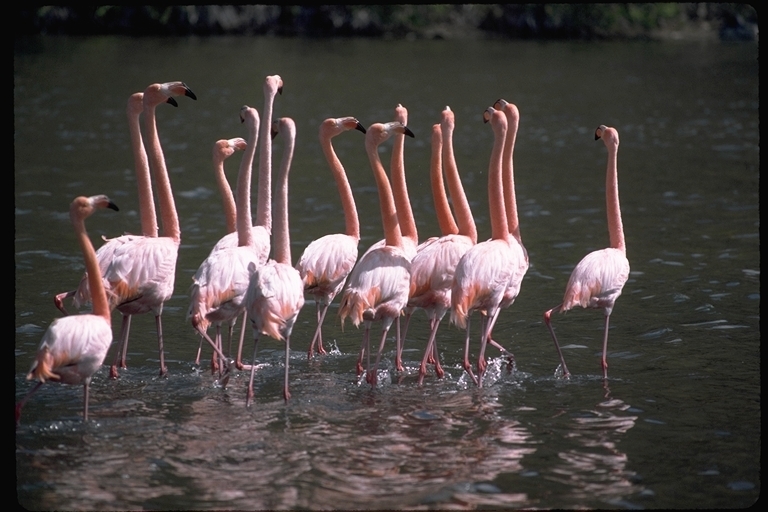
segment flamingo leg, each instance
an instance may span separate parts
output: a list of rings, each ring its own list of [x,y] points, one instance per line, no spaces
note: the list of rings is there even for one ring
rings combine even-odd
[[[241,331],[236,361],[235,365],[239,370],[243,370],[244,366],[242,362],[242,351],[247,324],[247,312],[245,309],[243,312],[243,319],[241,327]]]
[[[552,313],[560,311],[562,307],[562,303],[544,313],[544,321],[548,328],[550,332],[557,350],[561,363],[563,370],[563,377],[566,378],[570,376],[570,374],[565,363],[562,351],[557,340],[553,327],[551,323],[551,315]]]
[[[198,365],[199,365],[201,352],[203,339],[202,336],[199,341],[199,344],[196,356],[195,363],[193,364]]]
[[[215,374],[220,368],[219,363],[217,360],[217,354],[215,351],[212,353],[211,364],[211,375]],[[221,338],[221,331],[220,333],[221,328],[220,323],[217,322],[215,328],[216,326],[216,330],[215,343],[221,352],[222,347]]]
[[[469,359],[470,330],[470,325],[469,318],[467,318],[467,325],[466,332],[465,345],[463,367],[465,371],[469,374],[473,381],[477,385],[478,383],[478,378],[474,375]]]
[[[366,347],[368,347],[369,341],[370,323],[366,321],[364,335],[358,360],[356,366],[356,371],[358,378],[363,372],[362,361],[366,351]],[[370,355],[367,363],[370,367]],[[368,350],[369,355],[370,354],[370,350]]]
[[[44,382],[38,381],[29,392],[25,395],[23,399],[16,404],[15,409],[15,415],[16,425],[18,426],[22,409],[33,393],[34,394],[43,384]]]
[[[125,327],[124,336],[122,336],[122,340],[120,360],[120,368],[127,368],[126,364],[127,354],[127,348],[131,323],[132,315],[124,315]]]
[[[123,315],[122,318],[120,336],[117,347],[114,361],[110,369],[110,379],[117,379],[118,375],[118,367],[121,361],[121,352],[123,355],[121,368],[125,368],[125,357],[123,348],[125,343],[126,343],[130,328],[131,316],[129,315]]]
[[[419,368],[418,379],[417,383],[420,387],[423,383],[424,378],[427,372],[427,365],[430,358],[435,352],[435,340],[438,324],[439,326],[439,320],[432,319],[430,323],[432,324],[431,327],[430,334],[423,358]],[[437,365],[436,367],[436,373],[437,371]]]
[[[89,398],[89,394],[90,378],[87,378],[84,383],[84,396],[83,417],[83,421],[87,421],[88,419]]]
[[[603,371],[603,376],[604,380],[607,380],[607,370],[608,366],[607,361],[607,346],[609,329],[609,325],[610,311],[606,309],[605,322],[604,334],[603,347],[602,358],[601,363]]]
[[[223,376],[220,380],[222,387],[226,387],[229,378],[229,374],[231,361],[228,361],[221,351],[221,350],[211,338],[200,327],[196,327],[198,332],[211,346],[216,354],[218,354],[222,361],[225,361],[225,369],[223,373]]]
[[[58,294],[54,297],[54,305],[66,316],[70,315],[65,308],[63,302],[65,298],[69,298],[74,296],[76,292],[74,291],[71,291]]]
[[[406,308],[405,317],[405,321],[401,334],[400,329],[400,322],[398,317],[398,340],[396,356],[395,361],[397,371],[401,372],[405,371],[402,362],[402,354],[407,331],[408,329],[412,313],[412,308]]]
[[[485,349],[490,336],[490,332],[493,326],[493,320],[497,314],[499,308],[493,308],[489,316],[484,317],[482,324],[481,346],[477,364],[478,372],[478,387],[482,387],[482,378],[486,368]]]
[[[162,377],[167,375],[167,368],[165,364],[164,352],[164,348],[162,328],[161,315],[159,314],[155,317],[156,321],[156,325],[158,336],[158,347],[160,363],[160,370],[159,375]],[[126,340],[126,346],[127,344],[127,338]]]
[[[254,348],[252,361],[250,378],[246,396],[246,407],[249,407],[251,405],[254,395],[253,386],[256,364],[255,365],[257,350],[259,336],[258,331],[255,336],[254,343]]]
[[[289,391],[289,376],[290,342],[290,335],[287,335],[285,342],[285,365],[284,386],[283,395],[286,402],[290,399],[291,395]]]
[[[383,330],[377,355],[375,363],[372,372],[369,368],[369,376],[368,381],[375,389],[377,382],[377,371],[381,356],[385,343],[387,334],[389,329],[385,327]]]
[[[322,342],[322,325],[329,306],[329,304],[321,305],[318,301],[317,306],[317,327],[308,351],[308,358],[311,359],[313,355],[315,346],[317,346],[317,352],[320,354],[326,354],[327,352],[324,348]]]

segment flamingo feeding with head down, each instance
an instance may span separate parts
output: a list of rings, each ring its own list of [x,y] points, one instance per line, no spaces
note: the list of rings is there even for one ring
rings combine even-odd
[[[283,397],[286,401],[290,399],[289,376],[290,339],[293,326],[304,303],[304,286],[299,273],[292,265],[291,257],[288,211],[288,178],[295,145],[296,131],[295,123],[291,118],[283,117],[275,122],[274,131],[286,139],[276,189],[274,244],[274,257],[252,274],[246,296],[246,309],[254,330],[254,351],[251,363],[251,372],[245,406],[249,406],[254,396],[253,385],[256,363],[257,346],[260,335],[264,334],[285,342],[285,367]]]
[[[587,254],[573,270],[568,282],[562,303],[544,313],[544,321],[550,331],[560,359],[564,378],[570,375],[551,323],[551,313],[559,311],[567,311],[578,305],[584,308],[603,309],[605,320],[601,365],[603,370],[603,378],[607,380],[607,346],[609,327],[609,320],[615,302],[620,295],[628,278],[630,269],[627,257],[619,200],[617,169],[617,155],[619,143],[618,131],[614,128],[601,125],[595,131],[595,140],[602,139],[608,151],[606,175],[606,206],[610,243],[610,247]]]
[[[477,232],[473,216],[460,179],[455,159],[452,140],[455,123],[454,113],[447,106],[441,114],[441,123],[433,126],[432,144],[431,179],[436,212],[443,236],[431,238],[420,245],[418,251],[411,263],[410,295],[407,308],[424,308],[430,320],[430,333],[423,359],[420,365],[418,383],[421,384],[426,373],[426,365],[430,359],[434,360],[437,376],[443,375],[436,349],[436,335],[440,322],[451,306],[451,292],[456,266],[461,258],[477,241]],[[443,166],[457,217],[454,221],[443,184]]]
[[[127,327],[126,317],[149,312],[155,316],[161,377],[167,373],[164,356],[162,324],[161,317],[164,303],[172,296],[180,237],[179,222],[167,169],[156,125],[156,108],[159,104],[168,102],[175,95],[184,95],[196,99],[194,94],[183,82],[154,83],[146,88],[143,95],[144,118],[147,134],[149,163],[156,183],[162,224],[163,237],[137,237],[117,247],[103,277],[113,298],[113,302],[124,317],[123,325]],[[116,356],[122,355],[123,367],[128,341],[128,329],[123,328]],[[118,357],[111,368],[111,375],[116,378]]]
[[[343,293],[339,313],[343,324],[346,318],[350,318],[355,326],[365,322],[365,332],[357,367],[358,376],[362,371],[362,359],[364,352],[368,352],[368,369],[367,380],[372,386],[376,386],[378,365],[389,328],[407,304],[410,278],[410,259],[405,252],[403,239],[398,221],[392,189],[378,154],[378,146],[394,133],[404,134],[413,137],[413,133],[403,123],[396,121],[383,124],[377,122],[368,128],[366,135],[366,149],[376,182],[377,186],[385,236],[385,245],[369,250],[358,262],[351,274],[346,288]],[[369,334],[372,321],[382,320],[382,334],[375,365],[371,369],[370,360]]]
[[[322,149],[331,170],[339,192],[346,225],[344,233],[326,235],[310,243],[305,249],[296,266],[304,283],[305,291],[316,297],[317,327],[308,351],[308,358],[312,357],[315,345],[320,354],[326,353],[322,343],[322,325],[330,304],[343,287],[357,260],[360,235],[359,219],[352,191],[344,169],[332,146],[332,138],[348,130],[357,130],[365,134],[366,130],[356,118],[352,117],[328,118],[321,124],[319,136]]]
[[[462,256],[456,267],[451,298],[451,319],[458,327],[467,329],[465,344],[464,368],[477,385],[482,387],[482,376],[484,369],[484,352],[488,337],[490,323],[481,327],[481,346],[478,361],[478,377],[473,375],[469,361],[469,331],[468,316],[474,310],[483,311],[488,318],[493,318],[501,304],[508,284],[516,268],[515,257],[509,241],[510,237],[504,205],[502,167],[504,143],[508,127],[507,120],[504,113],[489,107],[484,114],[485,121],[490,121],[494,134],[494,142],[489,167],[489,204],[492,232],[492,239],[473,246]]]
[[[79,244],[82,251],[90,287],[93,306],[92,314],[67,316],[54,320],[44,334],[27,378],[39,381],[15,407],[16,423],[18,424],[22,408],[33,393],[48,380],[67,384],[84,386],[83,420],[88,421],[89,387],[92,376],[102,365],[112,340],[111,319],[110,307],[108,301],[95,251],[86,231],[84,221],[98,208],[109,208],[118,212],[118,207],[105,194],[88,197],[78,197],[70,204],[70,217]]]
[[[245,296],[252,272],[261,265],[257,254],[253,249],[253,232],[251,224],[251,208],[250,204],[251,174],[256,148],[256,143],[248,143],[239,169],[237,184],[236,230],[238,237],[239,245],[235,247],[226,247],[211,253],[202,263],[193,277],[193,283],[190,289],[190,303],[187,318],[198,333],[214,347],[214,364],[216,356],[222,357],[221,324],[229,325],[230,340],[234,321],[245,309]],[[251,142],[258,138],[260,121],[258,113],[254,108],[243,106],[240,112],[241,121],[247,123],[248,135]],[[206,331],[211,323],[215,324],[216,332],[215,341],[211,340]]]

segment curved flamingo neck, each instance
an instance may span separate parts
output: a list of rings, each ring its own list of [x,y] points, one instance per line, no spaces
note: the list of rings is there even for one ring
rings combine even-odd
[[[176,242],[180,242],[180,226],[167,169],[156,125],[156,105],[151,102],[148,106],[145,100],[145,119],[149,149],[148,154],[151,168],[154,172],[154,177],[158,191],[158,199],[161,216],[163,235],[172,239]]]
[[[338,134],[339,132],[329,133],[321,127],[320,136],[320,144],[329,166],[337,186],[345,219],[345,234],[359,240],[360,238],[360,230],[359,219],[353,194],[344,168],[334,150],[332,144],[332,137]]]
[[[503,156],[504,196],[509,233],[521,244],[521,240],[514,179],[513,158],[514,149],[519,123],[519,117],[515,114],[507,116],[508,124]]]
[[[618,144],[608,146],[608,157],[606,179],[606,204],[608,225],[610,240],[610,247],[626,252],[624,233],[620,209],[617,170],[617,160]]]
[[[489,179],[488,190],[490,215],[493,239],[499,239],[508,240],[510,235],[509,233],[503,193],[502,164],[504,144],[504,140],[507,132],[507,121],[503,114],[497,110],[498,114],[493,114],[491,122],[493,124],[494,138],[494,142],[488,171]]]
[[[379,141],[374,140],[374,138],[366,134],[366,149],[377,186],[386,245],[403,248],[403,238],[398,221],[397,212],[391,186],[378,154]],[[369,133],[374,132],[370,128]]]
[[[430,166],[430,179],[434,204],[439,226],[443,236],[458,233],[459,229],[454,220],[448,200],[443,180],[443,167],[442,154],[443,146],[441,125],[435,123],[432,130],[432,148]]]
[[[400,133],[396,133],[394,139],[393,149],[391,157],[391,187],[393,192],[399,226],[403,237],[411,239],[414,243],[414,245],[418,245],[418,233],[409,197],[405,173],[404,158],[404,149],[405,135]],[[395,120],[407,126],[407,110],[399,104],[396,109],[396,113]]]
[[[259,135],[260,123],[260,119],[257,111],[251,108],[248,115],[244,118],[247,124],[248,136],[248,140],[255,142],[253,143],[248,143],[245,149],[238,172],[237,191],[236,222],[236,227],[238,235],[238,246],[253,246],[253,242],[251,208],[251,192],[252,170],[256,148],[256,141]]]
[[[138,196],[142,235],[148,237],[158,237],[158,226],[151,181],[150,170],[147,154],[145,150],[140,127],[140,115],[143,110],[143,93],[139,92],[132,95],[128,100],[127,113],[131,142],[132,152],[134,160],[138,191]]]
[[[235,232],[237,228],[236,221],[236,205],[234,195],[225,174],[224,167],[224,162],[225,158],[223,154],[218,151],[218,141],[214,148],[213,154],[214,172],[216,182],[220,192],[225,219],[227,233]]]
[[[274,261],[291,266],[292,260],[290,246],[288,200],[289,185],[288,180],[295,144],[296,131],[294,122],[289,118],[282,118],[279,122],[279,132],[285,136],[286,141],[280,165],[280,169],[276,189],[274,246]]]
[[[80,215],[71,216],[77,239],[83,254],[87,276],[93,306],[92,313],[102,317],[111,322],[111,313],[98,262],[95,250],[87,234],[84,222],[84,218]]]
[[[260,148],[259,163],[259,173],[257,197],[257,208],[255,225],[264,227],[270,233],[272,229],[272,215],[271,178],[272,156],[272,143],[270,129],[261,130],[259,141]],[[265,119],[265,123],[267,127],[271,126],[274,100],[277,93],[277,88],[271,86],[269,80],[264,87],[264,105],[262,117]]]
[[[452,118],[449,123],[447,119],[442,128],[443,144],[443,159],[447,184],[451,197],[458,226],[458,233],[465,236],[469,237],[473,243],[477,243],[477,228],[459,174],[454,154],[453,141],[454,124]]]

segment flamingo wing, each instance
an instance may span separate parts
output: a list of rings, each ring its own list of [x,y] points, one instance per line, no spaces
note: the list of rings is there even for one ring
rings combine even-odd
[[[586,308],[611,308],[620,295],[629,275],[629,263],[624,252],[614,248],[608,248],[591,252],[580,261],[574,269],[570,277],[566,290],[563,302],[562,310],[566,311],[577,305]]]
[[[275,339],[284,340],[289,336],[296,318],[304,304],[304,287],[298,271],[289,265],[280,263],[270,260],[267,264],[256,270],[251,277],[246,297],[246,305],[249,317],[258,331]]]

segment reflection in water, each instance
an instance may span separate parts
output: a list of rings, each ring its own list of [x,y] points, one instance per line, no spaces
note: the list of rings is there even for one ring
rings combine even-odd
[[[565,426],[564,437],[577,446],[557,453],[561,462],[553,467],[550,479],[567,485],[570,497],[574,503],[597,502],[608,503],[636,493],[643,490],[630,480],[635,474],[625,468],[629,458],[617,446],[622,436],[636,424],[637,416],[621,414],[631,407],[619,399],[610,398],[610,392],[606,384],[606,399],[594,409],[572,414],[572,421]]]

